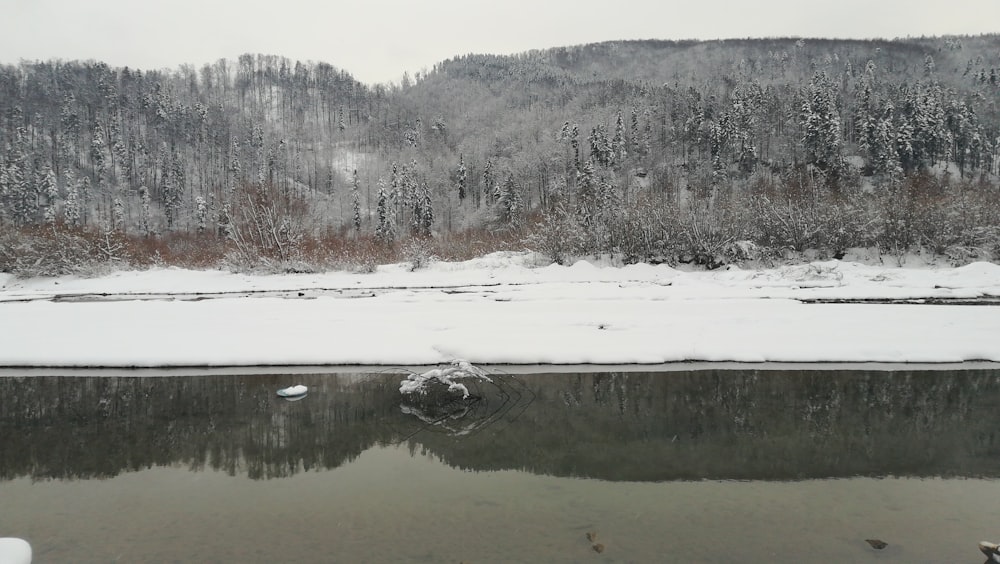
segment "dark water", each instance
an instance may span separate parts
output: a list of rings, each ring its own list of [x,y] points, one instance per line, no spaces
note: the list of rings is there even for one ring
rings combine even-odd
[[[479,401],[430,406],[401,403],[398,374],[51,377],[0,376],[0,535],[29,539],[39,562],[980,562],[977,541],[1000,539],[1000,371],[701,371],[685,372],[494,375],[494,382],[474,389]],[[298,382],[310,386],[310,395],[294,403],[275,397],[275,390]],[[864,539],[880,539],[889,544],[883,551],[871,548]]]

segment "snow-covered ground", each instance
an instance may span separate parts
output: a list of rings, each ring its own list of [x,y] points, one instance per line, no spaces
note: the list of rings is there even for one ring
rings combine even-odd
[[[583,261],[570,266],[540,265],[538,257],[525,253],[499,253],[461,263],[438,262],[412,273],[405,264],[380,267],[375,273],[332,273],[258,276],[223,272],[164,269],[118,273],[92,280],[73,277],[19,280],[0,273],[0,366],[154,367],[159,366],[348,365],[427,365],[463,358],[481,364],[655,364],[683,361],[784,362],[925,362],[1000,361],[1000,265],[977,263],[957,268],[901,268],[832,261],[761,270],[678,271],[667,266],[602,267]],[[825,303],[840,300],[891,300],[897,303]],[[981,305],[958,305],[957,300],[979,301]]]

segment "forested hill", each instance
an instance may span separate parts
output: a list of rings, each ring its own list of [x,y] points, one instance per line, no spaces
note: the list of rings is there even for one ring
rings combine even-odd
[[[391,252],[403,238],[438,244],[460,233],[501,234],[505,245],[525,243],[558,259],[570,254],[613,251],[631,260],[694,260],[714,265],[754,249],[766,253],[814,248],[835,254],[848,246],[929,247],[938,252],[960,247],[968,256],[1000,256],[996,197],[1000,142],[1000,35],[867,41],[796,39],[697,41],[623,41],[535,51],[513,56],[469,55],[449,59],[396,85],[365,85],[332,65],[259,55],[168,71],[119,70],[98,62],[24,62],[0,67],[0,269],[16,271],[32,261],[25,240],[47,230],[102,234],[106,258],[139,259],[125,251],[134,240],[169,242],[188,234],[248,263],[316,259],[335,241],[365,242]]]

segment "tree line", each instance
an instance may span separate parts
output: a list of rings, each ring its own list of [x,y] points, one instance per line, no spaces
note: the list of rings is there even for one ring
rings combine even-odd
[[[143,71],[91,62],[38,61],[0,67],[0,227],[19,234],[46,226],[94,232],[105,239],[164,240],[187,234],[211,241],[251,262],[264,257],[285,261],[302,253],[307,241],[354,240],[393,249],[403,238],[437,242],[471,231],[510,234],[555,256],[554,237],[567,243],[566,253],[622,252],[635,260],[692,258],[711,264],[746,239],[758,247],[797,248],[806,242],[774,238],[771,216],[834,216],[862,208],[875,224],[868,235],[829,247],[835,254],[845,245],[926,245],[937,251],[958,245],[989,253],[1000,235],[988,231],[996,209],[969,220],[968,208],[994,199],[1000,164],[999,84],[1000,35],[869,41],[780,39],[701,42],[614,42],[529,52],[514,56],[470,55],[453,58],[395,84],[365,85],[331,65],[249,54],[197,68],[186,64],[174,71]],[[942,208],[950,236],[933,238],[912,219],[899,235],[891,207],[902,200],[925,215]],[[23,235],[0,246],[6,270],[26,248]],[[744,228],[718,235],[737,214]],[[827,231],[835,226],[814,222],[806,230]]]

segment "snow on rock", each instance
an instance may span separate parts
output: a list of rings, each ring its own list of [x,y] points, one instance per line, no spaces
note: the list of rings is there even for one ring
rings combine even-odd
[[[339,272],[264,276],[167,268],[120,273],[92,280],[73,277],[0,280],[0,366],[127,367],[293,365],[435,365],[461,357],[473,363],[554,364],[654,364],[680,361],[805,362],[955,362],[971,360],[1000,361],[1000,306],[868,304],[817,304],[808,302],[837,300],[1000,299],[1000,265],[979,262],[958,268],[904,268],[845,261],[828,261],[758,270],[679,271],[664,265],[607,266],[580,261],[572,266],[546,265],[531,253],[496,253],[461,263],[436,262],[413,273],[404,265],[387,265],[370,274]]]
[[[449,393],[462,394],[462,399],[467,399],[470,393],[467,387],[457,380],[464,379],[476,379],[488,382],[493,382],[481,369],[464,360],[455,359],[449,367],[432,369],[420,374],[410,374],[400,385],[400,393],[405,395],[414,394],[426,394],[429,389],[429,384],[438,383],[446,386]]]
[[[0,538],[0,563],[5,564],[31,564],[33,553],[29,543],[19,538],[8,537],[6,538]]]
[[[281,389],[277,391],[277,395],[283,397],[292,397],[304,395],[308,392],[308,387],[300,384]]]

